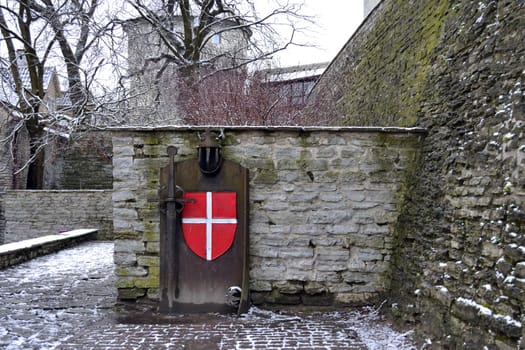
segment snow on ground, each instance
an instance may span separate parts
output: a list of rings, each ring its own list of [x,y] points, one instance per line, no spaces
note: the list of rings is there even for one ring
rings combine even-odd
[[[331,319],[343,329],[355,332],[363,343],[364,342],[370,350],[385,350],[394,349],[413,350],[417,349],[410,337],[412,332],[401,333],[393,329],[384,319],[377,310],[372,307],[365,307],[342,311],[329,311],[305,312],[301,313],[284,311],[278,312],[251,307],[248,313],[242,318],[249,320],[288,322],[295,322],[304,323],[315,322],[320,319],[324,320]]]
[[[207,337],[203,328],[215,329],[213,323],[221,329],[219,337],[227,349],[230,344],[240,344],[233,348],[250,349],[250,345],[242,347],[242,337],[252,339],[254,345],[263,337],[286,344],[295,342],[300,350],[300,344],[323,344],[324,349],[362,349],[366,346],[370,350],[416,349],[410,339],[410,333],[401,333],[394,331],[374,308],[347,309],[336,311],[299,312],[285,307],[280,311],[273,311],[252,307],[248,313],[239,318],[232,316],[212,315],[197,322],[183,316],[184,321],[177,324],[121,324],[116,321],[114,308],[116,297],[115,280],[113,274],[113,243],[91,242],[0,271],[0,348],[9,350],[28,349],[75,349],[89,341],[97,348],[100,341],[115,341],[115,334],[119,335],[123,344],[127,344],[142,331],[144,344],[157,341],[170,333],[177,335],[172,341],[183,341],[185,337]],[[351,347],[341,347],[341,344],[355,344]],[[292,334],[294,338],[292,342],[288,339]]]
[[[4,270],[0,270],[0,349],[14,350],[23,349],[52,349],[72,334],[87,325],[96,323],[109,316],[116,297],[116,290],[111,286],[114,282],[112,257],[113,253],[113,243],[90,242],[71,249],[67,249],[51,255],[44,256]]]

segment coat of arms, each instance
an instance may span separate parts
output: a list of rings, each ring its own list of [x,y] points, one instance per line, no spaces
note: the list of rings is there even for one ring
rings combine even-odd
[[[184,198],[193,200],[186,203],[182,212],[182,230],[184,238],[189,248],[198,256],[208,261],[215,260],[226,252],[231,246],[234,240],[237,223],[236,200],[236,192],[186,192]]]

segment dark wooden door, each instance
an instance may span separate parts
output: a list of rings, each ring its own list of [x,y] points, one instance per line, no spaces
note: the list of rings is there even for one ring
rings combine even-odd
[[[235,162],[224,160],[218,173],[211,175],[202,174],[197,160],[188,160],[174,163],[174,182],[178,199],[182,199],[182,193],[194,192],[203,193],[235,193],[236,203],[236,227],[233,241],[226,252],[210,261],[195,253],[183,237],[181,221],[181,204],[177,204],[178,216],[175,225],[167,225],[166,211],[161,207],[160,238],[160,310],[167,313],[216,312],[226,313],[231,312],[245,312],[247,308],[249,283],[248,278],[248,170]],[[161,187],[159,193],[161,204],[168,199],[168,187],[170,179],[169,165],[161,169]],[[236,306],[228,302],[228,290],[232,287],[240,287],[242,291],[240,305]]]

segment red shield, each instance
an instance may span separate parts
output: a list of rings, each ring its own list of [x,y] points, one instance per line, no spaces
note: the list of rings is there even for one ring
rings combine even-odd
[[[236,202],[236,192],[186,192],[184,198],[194,200],[191,202],[186,202],[182,214],[182,229],[184,238],[189,248],[200,257],[209,261],[213,260],[224,254],[231,246],[233,242],[237,223]]]

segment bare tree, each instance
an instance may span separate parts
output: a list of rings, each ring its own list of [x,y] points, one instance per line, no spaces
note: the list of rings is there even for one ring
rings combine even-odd
[[[294,102],[286,90],[286,85],[271,84],[257,74],[250,74],[246,68],[222,72],[219,72],[194,83],[194,86],[187,86],[188,81],[182,81],[178,84],[181,91],[181,107],[185,114],[184,122],[191,125],[287,125],[310,124],[312,122],[305,121],[302,112],[303,104]]]
[[[241,69],[247,77],[246,67],[251,63],[265,59],[295,43],[295,35],[310,18],[301,13],[301,3],[287,2],[271,6],[266,2],[251,0],[129,0],[114,3],[108,0],[0,0],[0,67],[3,85],[2,102],[11,117],[11,128],[3,139],[13,141],[25,131],[29,134],[30,144],[29,160],[19,161],[15,173],[29,169],[28,188],[41,188],[44,157],[42,151],[51,136],[66,136],[79,127],[92,126],[94,120],[110,117],[111,123],[134,124],[129,110],[137,111],[151,123],[159,125],[159,115],[166,114],[166,122],[173,121],[169,115],[176,112],[182,96],[200,96],[210,83],[201,84],[201,80],[218,72]],[[129,44],[127,53],[123,44],[122,26],[128,28],[128,36],[133,33],[146,39],[145,51],[133,55],[133,44]],[[55,76],[58,85],[65,82],[67,86],[65,93],[59,92],[54,99],[49,98],[49,76]],[[173,82],[182,80],[188,90],[183,95],[173,90]],[[112,11],[121,15],[117,21],[105,11]],[[237,120],[238,124],[246,124],[249,120]],[[186,101],[186,110],[194,102]],[[262,3],[266,4],[264,9],[257,8]],[[136,84],[145,81],[153,85]]]
[[[3,39],[2,52],[8,53],[2,60],[2,82],[4,93],[3,104],[7,106],[11,116],[20,121],[6,141],[13,141],[21,127],[27,128],[30,139],[30,160],[23,162],[22,168],[29,166],[27,185],[30,188],[41,188],[42,183],[44,155],[42,151],[50,135],[64,135],[60,130],[70,131],[72,127],[81,124],[91,107],[89,87],[96,74],[97,66],[81,66],[88,52],[96,46],[102,35],[108,28],[110,22],[105,22],[95,21],[95,12],[99,4],[99,0],[59,0],[4,0],[0,5],[0,28]],[[47,98],[46,93],[50,78],[58,79],[55,85],[59,86],[58,71],[49,68],[54,65],[63,66],[68,87],[67,94],[56,92],[53,98]],[[51,134],[45,129],[56,131]]]
[[[283,5],[276,2],[270,7],[266,1],[265,12],[257,7],[254,0],[208,0],[204,1],[190,0],[168,0],[145,2],[138,0],[127,0],[127,4],[136,12],[138,18],[127,22],[126,31],[129,37],[130,93],[136,100],[132,103],[133,110],[138,111],[137,124],[166,124],[181,123],[185,116],[181,105],[191,105],[181,100],[188,96],[203,96],[202,89],[208,84],[199,84],[200,80],[217,73],[241,68],[262,60],[270,59],[273,55],[291,45],[295,45],[295,35],[305,23],[310,23],[311,18],[301,13],[302,3],[287,2]],[[174,90],[175,82],[180,88]],[[198,85],[200,91],[195,90]]]
[[[145,58],[144,63],[145,67],[152,62],[162,62],[161,71],[167,64],[174,64],[180,67],[190,67],[206,65],[216,65],[221,58],[228,57],[229,66],[216,68],[229,68],[247,64],[270,56],[294,43],[295,32],[302,29],[297,25],[302,21],[310,21],[308,17],[301,13],[301,3],[288,2],[283,5],[275,5],[262,14],[258,11],[254,0],[159,0],[146,3],[141,0],[127,0],[128,4],[134,9],[140,18],[149,23],[160,39],[164,46],[164,50],[157,55]],[[213,44],[214,40],[222,40],[230,35],[230,45],[225,50],[217,49]],[[286,38],[278,31],[285,25],[288,29]]]

